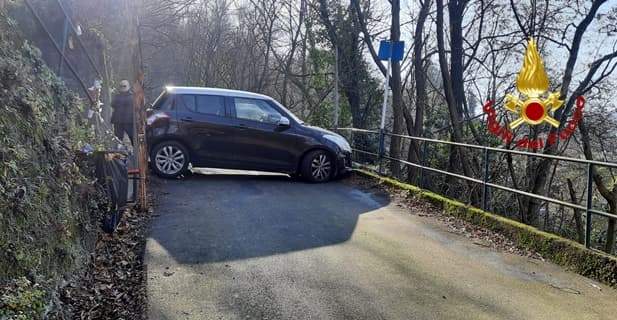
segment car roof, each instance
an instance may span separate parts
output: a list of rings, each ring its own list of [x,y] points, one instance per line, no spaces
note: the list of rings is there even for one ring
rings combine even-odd
[[[173,86],[169,86],[165,89],[168,93],[175,94],[193,94],[214,95],[247,98],[261,99],[265,99],[272,100],[272,98],[268,96],[256,93],[245,91],[225,89],[218,88],[200,87],[189,87]]]

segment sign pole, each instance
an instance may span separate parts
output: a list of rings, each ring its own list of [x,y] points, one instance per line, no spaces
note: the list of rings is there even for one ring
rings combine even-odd
[[[381,118],[380,129],[382,132],[385,128],[385,124],[387,107],[389,92],[389,77],[391,69],[391,58],[387,60],[387,71],[385,76],[384,87],[384,98],[382,108]]]
[[[387,107],[388,103],[389,89],[389,77],[391,69],[392,55],[392,48],[393,44],[390,44],[388,51],[387,67],[385,76],[384,87],[384,96],[382,108],[381,119],[379,134],[379,165],[378,172],[383,175],[383,160],[385,153],[385,126]]]
[[[385,157],[385,126],[388,102],[389,84],[392,61],[402,61],[404,54],[404,41],[399,41],[381,40],[378,55],[381,61],[387,60],[387,66],[384,83],[384,98],[382,107],[381,120],[379,134],[379,166],[378,173],[383,174],[382,168],[383,160]]]

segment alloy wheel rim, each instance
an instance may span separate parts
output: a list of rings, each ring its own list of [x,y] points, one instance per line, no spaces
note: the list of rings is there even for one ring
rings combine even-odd
[[[312,159],[311,165],[311,172],[313,177],[318,180],[322,181],[326,179],[330,176],[331,168],[331,163],[326,154],[321,154]]]
[[[181,171],[184,166],[185,162],[185,157],[183,151],[173,146],[165,146],[158,151],[155,157],[155,163],[158,170],[165,174],[172,175],[176,174]]]

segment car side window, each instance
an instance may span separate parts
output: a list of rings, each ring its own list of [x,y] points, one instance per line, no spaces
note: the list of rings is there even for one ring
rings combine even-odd
[[[282,116],[278,111],[271,106],[265,101],[256,99],[234,98],[234,104],[237,118],[240,119],[256,121],[271,124],[277,124]]]

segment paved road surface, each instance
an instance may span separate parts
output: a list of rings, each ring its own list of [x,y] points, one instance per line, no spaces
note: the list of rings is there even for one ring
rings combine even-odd
[[[617,319],[617,292],[578,275],[565,272],[551,264],[498,252],[476,245],[466,238],[452,234],[432,219],[413,215],[390,202],[387,196],[368,193],[343,182],[315,185],[292,181],[284,177],[214,175],[193,177],[180,181],[161,181],[162,193],[147,243],[146,258],[148,273],[149,315],[151,319]]]

